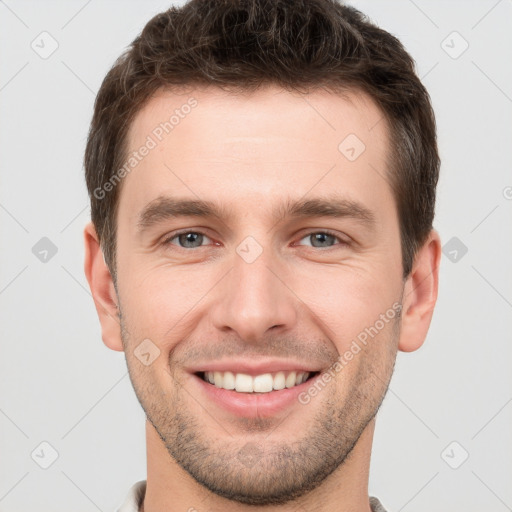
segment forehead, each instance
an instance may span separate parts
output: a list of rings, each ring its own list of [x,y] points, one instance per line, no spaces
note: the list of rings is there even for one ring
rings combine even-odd
[[[136,116],[128,133],[128,156],[138,152],[124,179],[120,202],[130,204],[130,216],[160,195],[176,195],[224,201],[253,197],[256,202],[282,194],[302,196],[314,188],[316,192],[331,192],[333,187],[344,188],[349,197],[364,190],[366,194],[390,192],[385,180],[389,149],[388,128],[382,112],[368,95],[354,91],[339,95],[320,88],[306,95],[287,91],[274,85],[256,91],[240,93],[230,93],[214,87],[194,88],[170,91],[159,90]]]
[[[353,90],[336,93],[320,87],[307,94],[287,91],[277,86],[270,85],[254,91],[227,92],[215,87],[182,88],[171,91],[162,89],[158,90],[138,113],[131,125],[128,135],[129,148],[135,149],[150,135],[157,143],[165,145],[170,134],[190,139],[191,143],[182,148],[184,154],[201,139],[202,145],[207,145],[208,141],[204,136],[209,135],[215,147],[219,136],[236,143],[235,137],[258,137],[299,138],[308,143],[305,150],[311,145],[316,149],[324,134],[342,136],[347,129],[376,148],[376,142],[386,136],[387,128],[382,111],[368,95],[360,91]],[[240,156],[247,157],[245,152]]]

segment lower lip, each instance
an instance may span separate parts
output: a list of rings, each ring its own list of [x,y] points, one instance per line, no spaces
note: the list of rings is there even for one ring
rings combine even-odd
[[[209,399],[232,414],[249,418],[269,417],[279,413],[295,404],[300,404],[298,397],[303,392],[311,386],[320,377],[321,372],[314,377],[298,385],[291,388],[286,388],[265,393],[250,393],[238,392],[217,387],[205,381],[197,375],[193,374],[193,376]]]

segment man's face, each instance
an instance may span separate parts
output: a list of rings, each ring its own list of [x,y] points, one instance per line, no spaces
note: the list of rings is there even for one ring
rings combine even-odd
[[[395,202],[387,180],[389,144],[387,126],[379,109],[364,95],[351,94],[346,98],[320,90],[302,97],[271,86],[252,94],[234,95],[212,88],[181,95],[159,92],[135,118],[128,138],[131,152],[145,145],[149,134],[158,143],[123,180],[117,219],[117,286],[124,349],[132,383],[147,417],[178,464],[212,492],[239,502],[257,504],[284,503],[316,487],[341,465],[375,414],[389,384],[397,349],[400,321],[392,305],[402,300],[403,288],[399,226]],[[198,372],[215,367],[234,372],[277,375],[281,367],[286,379],[294,368],[322,372],[299,386],[258,394],[221,389],[204,381]],[[211,202],[218,215],[169,215],[173,210],[166,199]],[[193,95],[198,103],[159,142],[154,130]],[[335,201],[340,208],[340,216],[316,209],[322,201]],[[304,203],[294,216],[287,209],[295,203]],[[241,364],[261,364],[256,372]],[[318,384],[325,372],[332,377]],[[340,355],[345,363],[333,367]],[[318,392],[308,393],[316,381]],[[352,350],[353,358],[343,356]]]

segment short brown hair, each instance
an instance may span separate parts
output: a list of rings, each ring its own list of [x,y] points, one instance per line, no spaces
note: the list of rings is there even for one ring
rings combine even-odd
[[[86,181],[91,202],[91,217],[101,243],[107,264],[116,282],[116,218],[120,187],[110,187],[106,195],[103,187],[122,166],[127,154],[127,134],[134,117],[158,89],[194,85],[210,85],[232,90],[249,90],[274,83],[284,89],[304,92],[321,87],[336,91],[361,91],[369,95],[381,109],[390,128],[391,148],[388,177],[395,199],[399,217],[404,278],[409,275],[417,249],[425,242],[432,227],[440,162],[437,148],[435,118],[428,93],[415,73],[414,62],[397,38],[373,24],[358,10],[331,0],[191,0],[180,8],[174,7],[153,17],[124,53],[118,58],[104,79],[96,99],[84,159]]]

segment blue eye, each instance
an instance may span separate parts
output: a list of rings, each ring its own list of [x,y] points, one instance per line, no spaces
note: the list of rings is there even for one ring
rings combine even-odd
[[[206,246],[202,243],[208,240],[211,244],[212,240],[206,235],[199,231],[192,231],[188,230],[171,234],[168,238],[163,241],[163,245],[174,245],[184,249],[195,249]],[[348,245],[348,243],[335,234],[329,231],[315,231],[309,233],[299,240],[301,241],[309,239],[310,244],[306,244],[313,248],[328,249],[337,245]]]
[[[182,248],[189,249],[197,248],[202,246],[203,239],[211,240],[207,236],[200,232],[192,231],[187,231],[175,234],[171,237],[164,241],[164,245],[168,244],[177,245]],[[177,239],[180,244],[175,244],[171,241]]]
[[[300,240],[310,239],[311,243],[311,246],[315,248],[329,248],[335,245],[336,240],[342,244],[342,245],[347,243],[334,234],[328,231],[316,231],[308,234]],[[330,244],[331,241],[334,241],[334,243]]]

